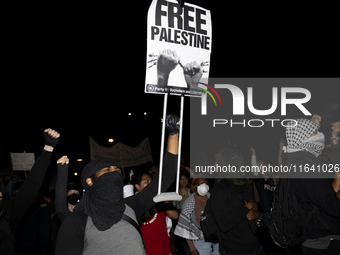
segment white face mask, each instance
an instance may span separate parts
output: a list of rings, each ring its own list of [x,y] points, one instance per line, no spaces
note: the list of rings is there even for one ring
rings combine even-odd
[[[201,184],[201,185],[197,187],[197,191],[199,195],[203,196],[207,195],[207,194],[209,190],[209,186],[205,183]]]

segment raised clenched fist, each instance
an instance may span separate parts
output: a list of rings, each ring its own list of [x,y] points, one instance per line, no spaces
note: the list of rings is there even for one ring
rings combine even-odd
[[[62,164],[60,165],[69,164],[69,158],[66,156],[61,157],[59,160],[58,158],[57,164]]]

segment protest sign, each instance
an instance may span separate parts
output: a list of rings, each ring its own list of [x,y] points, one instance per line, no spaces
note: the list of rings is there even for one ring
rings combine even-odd
[[[130,167],[140,165],[150,161],[152,162],[152,157],[148,138],[145,138],[139,145],[135,147],[131,147],[121,143],[118,143],[111,147],[105,147],[98,144],[90,137],[91,159],[92,160],[104,159],[105,158],[112,159],[116,163],[118,167]]]
[[[153,0],[148,11],[147,38],[147,52],[145,93],[159,93],[163,94],[168,93],[180,95],[195,96],[199,96],[204,93],[202,90],[198,89],[198,82],[203,81],[207,83],[209,75],[210,56],[212,43],[211,18],[210,11],[192,4],[186,3],[181,7],[176,0]]]
[[[35,158],[34,153],[10,153],[11,157],[12,164],[13,170],[21,170],[30,171],[34,164],[35,160]]]

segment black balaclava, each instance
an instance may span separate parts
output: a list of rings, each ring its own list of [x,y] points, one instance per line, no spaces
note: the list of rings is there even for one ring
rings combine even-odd
[[[85,166],[82,172],[81,178],[81,182],[85,192],[79,204],[74,208],[77,210],[83,209],[86,214],[91,217],[93,223],[98,230],[103,231],[108,229],[121,220],[123,214],[125,210],[125,205],[123,201],[123,176],[118,171],[105,173],[93,181],[93,185],[89,187],[86,182],[86,179],[92,177],[95,173],[104,168],[117,165],[113,161],[105,159],[101,160],[96,160],[92,161]]]

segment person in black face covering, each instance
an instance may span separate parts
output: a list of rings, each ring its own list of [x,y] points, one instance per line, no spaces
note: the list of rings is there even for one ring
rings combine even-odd
[[[85,166],[81,175],[81,182],[85,192],[81,200],[75,208],[73,213],[68,216],[64,221],[59,231],[56,250],[55,254],[69,255],[86,254],[109,254],[144,255],[145,252],[142,239],[139,233],[133,225],[122,219],[123,214],[128,215],[138,225],[138,220],[147,211],[154,206],[153,197],[157,194],[159,178],[155,178],[152,182],[139,193],[133,196],[123,199],[123,178],[120,170],[112,160],[93,160]],[[177,164],[178,143],[179,117],[172,115],[168,115],[166,119],[166,128],[169,133],[167,147],[167,151],[164,156],[162,182],[162,192],[166,191],[175,179]]]
[[[67,183],[68,177],[68,168],[69,160],[67,156],[64,156],[57,160],[57,169],[58,169],[56,185],[55,190],[55,203],[56,213],[53,218],[52,228],[52,232],[53,250],[54,252],[56,245],[56,241],[59,230],[62,223],[67,216],[67,215],[72,213],[75,207],[81,198],[82,190],[80,187],[73,183]]]
[[[35,199],[43,182],[46,171],[47,171],[52,153],[60,138],[60,134],[57,132],[49,128],[44,131],[45,146],[41,153],[37,158],[33,166],[20,190],[7,206],[6,192],[3,184],[0,185],[0,254],[12,255],[17,253],[15,249],[15,235],[19,224],[29,207]]]
[[[67,184],[68,172],[68,168],[69,160],[67,156],[63,156],[57,161],[58,175],[56,185],[56,194],[55,205],[57,214],[61,224],[68,214],[72,213],[75,207],[79,201],[81,197],[82,191],[80,187],[75,184],[71,183]]]
[[[67,186],[67,198],[68,206],[69,210],[73,212],[73,210],[76,205],[80,200],[81,196],[81,191],[80,187],[73,183],[69,183]]]
[[[125,204],[123,200],[123,190],[124,180],[120,170],[112,160],[95,160],[86,165],[82,174],[82,186],[85,187],[85,195],[81,205],[82,205],[85,213],[90,216],[96,228],[101,231],[107,230],[119,221],[120,221],[125,210]],[[86,178],[83,177],[87,175],[91,176],[85,179]]]
[[[260,215],[257,204],[254,200],[250,189],[244,178],[239,178],[233,173],[223,173],[222,178],[216,181],[212,190],[210,199],[212,208],[219,230],[219,248],[220,254],[231,254],[254,255],[264,255],[265,253],[258,239],[252,230],[252,228],[257,226],[256,220],[260,220]],[[216,163],[220,166],[234,166],[238,169],[245,165],[244,160],[240,152],[234,149],[223,149],[217,156]]]

